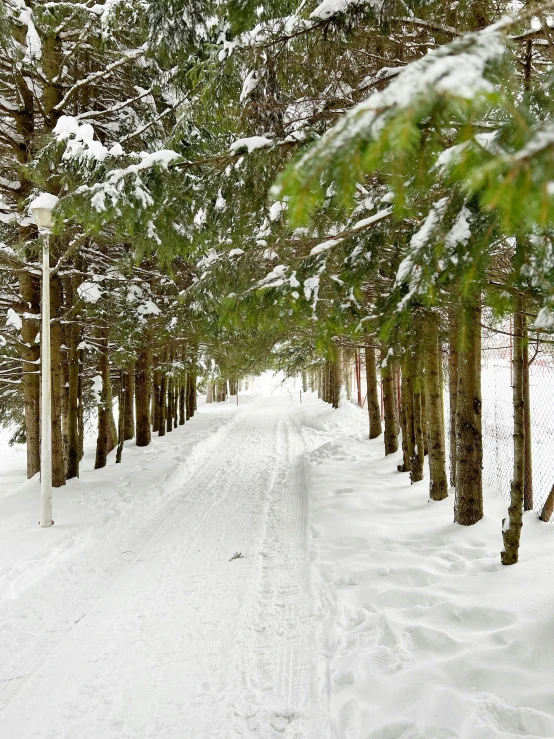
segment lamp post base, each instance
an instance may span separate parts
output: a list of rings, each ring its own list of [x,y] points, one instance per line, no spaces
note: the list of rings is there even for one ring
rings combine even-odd
[[[39,522],[39,524],[41,528],[45,528],[50,527],[54,525],[54,521],[52,520],[49,521]]]

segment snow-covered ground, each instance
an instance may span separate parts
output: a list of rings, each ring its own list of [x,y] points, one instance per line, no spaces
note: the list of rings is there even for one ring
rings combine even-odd
[[[407,475],[395,471],[401,454],[383,459],[382,440],[366,441],[366,417],[351,406],[334,413],[320,404],[304,427],[315,426],[310,462],[311,536],[314,585],[319,601],[317,607],[320,697],[328,705],[329,727],[326,736],[336,739],[497,739],[554,737],[554,628],[554,529],[529,512],[524,517],[520,564],[503,568],[498,557],[502,546],[501,521],[507,510],[497,491],[486,490],[485,518],[475,526],[464,528],[453,524],[453,499],[430,503],[426,480],[411,486]],[[344,434],[320,445],[321,429],[338,431],[341,425]]]
[[[0,738],[5,739],[277,739],[495,739],[515,737],[554,737],[553,665],[552,529],[526,513],[520,565],[500,567],[502,500],[496,493],[487,493],[485,520],[467,530],[452,524],[452,502],[428,503],[426,482],[410,486],[408,475],[396,472],[397,458],[383,459],[382,442],[366,440],[367,415],[347,402],[336,412],[308,393],[300,404],[299,386],[268,387],[264,390],[235,403],[202,405],[192,422],[141,450],[128,443],[122,464],[92,471],[92,449],[87,454],[80,479],[55,492],[53,529],[37,527],[38,480],[24,482],[24,450],[1,448],[0,499]]]

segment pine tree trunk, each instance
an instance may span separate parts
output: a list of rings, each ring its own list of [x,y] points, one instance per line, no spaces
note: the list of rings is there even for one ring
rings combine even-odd
[[[363,401],[362,397],[361,378],[361,357],[360,353],[356,349],[355,356],[355,370],[356,378],[357,400],[358,407],[362,407]]]
[[[70,340],[69,335],[70,325],[62,324],[61,329],[61,337],[62,343],[66,348],[62,350],[61,355],[60,377],[61,387],[60,391],[62,442],[62,451],[64,463],[64,473],[67,480],[68,464],[69,430],[69,348]],[[67,311],[67,299],[64,309]]]
[[[121,463],[125,437],[126,407],[128,403],[128,384],[127,373],[120,369],[120,384],[119,393],[118,416],[118,441],[116,455],[116,464]]]
[[[95,469],[106,467],[107,457],[117,444],[117,429],[114,434],[115,423],[113,416],[108,341],[106,328],[102,327],[98,334],[98,364],[97,368],[102,382],[102,390],[100,396],[100,402],[98,406],[98,428],[95,463]]]
[[[135,370],[136,419],[136,445],[140,447],[148,446],[151,441],[151,417],[150,413],[152,390],[152,356],[151,351],[147,348],[140,348]]]
[[[124,420],[124,440],[130,440],[134,438],[135,428],[134,408],[135,402],[135,371],[134,366],[132,363],[128,370],[123,373],[124,382],[125,400],[124,407],[125,411]]]
[[[376,356],[374,347],[369,345],[365,347],[367,395],[369,422],[369,438],[374,439],[381,435],[382,431],[379,402],[378,389],[378,383],[376,367]]]
[[[523,319],[523,332],[524,338],[523,345],[523,370],[524,374],[523,381],[524,410],[525,418],[525,476],[524,499],[524,510],[533,510],[534,504],[533,494],[532,453],[531,414],[530,382],[529,371],[529,346],[527,320],[524,314]]]
[[[403,464],[398,467],[399,471],[409,472],[411,469],[412,460],[414,455],[415,441],[413,431],[413,382],[411,349],[407,348],[404,355],[402,364],[401,393],[402,400],[401,411],[402,435]]]
[[[196,392],[195,377],[192,371],[188,373],[187,386],[187,420],[194,416],[195,408],[195,396]],[[226,387],[226,383],[223,381],[221,381],[222,393],[224,393],[224,388]],[[225,400],[225,394],[222,395],[222,400]]]
[[[411,460],[411,466],[410,477],[412,483],[422,480],[424,476],[425,428],[422,399],[423,395],[423,381],[421,347],[421,343],[419,339],[414,344],[414,350],[412,354],[413,400],[413,456]]]
[[[549,522],[554,512],[554,485],[550,491],[549,495],[548,495],[541,512],[539,519],[543,522]]]
[[[342,379],[341,375],[342,363],[339,356],[330,363],[330,381],[331,401],[333,408],[338,409],[340,401],[340,396],[342,384]]]
[[[523,520],[523,514],[525,479],[525,395],[524,391],[525,359],[524,346],[525,342],[524,331],[525,318],[522,311],[522,300],[520,296],[516,296],[515,301],[514,326],[513,361],[513,376],[514,468],[511,486],[511,496],[507,519],[503,519],[502,531],[504,546],[501,556],[502,565],[517,564],[521,531]]]
[[[153,372],[152,410],[152,431],[156,432],[159,431],[160,425],[160,393],[162,374],[159,368],[159,358],[155,356],[154,361],[156,368]]]
[[[78,352],[79,367],[78,384],[78,425],[79,447],[79,461],[83,460],[84,452],[84,414],[83,391],[83,379],[84,357],[84,349],[80,349]]]
[[[438,315],[431,313],[425,317],[423,326],[425,334],[425,345],[424,350],[425,364],[426,402],[429,452],[430,486],[430,498],[437,501],[445,499],[448,495],[448,487],[445,458],[446,454],[445,446],[444,419],[442,396],[443,392],[440,369],[441,363],[439,341],[439,328]]]
[[[208,382],[207,385],[207,397],[206,401],[208,404],[214,402],[214,385],[212,382]]]
[[[21,331],[22,341],[19,347],[22,364],[22,385],[24,408],[27,462],[27,478],[33,477],[40,469],[40,375],[39,371],[40,347],[36,340],[39,332],[40,322],[40,283],[35,276],[26,271],[20,271],[19,276],[19,289],[22,300],[25,305],[25,313],[21,316],[22,324]],[[37,318],[30,318],[31,314],[36,314]]]
[[[158,413],[159,423],[158,434],[160,437],[165,436],[167,424],[167,377],[164,371],[162,372],[159,397],[159,409]]]
[[[385,456],[394,453],[398,450],[398,435],[399,431],[397,418],[396,401],[395,373],[392,361],[388,356],[385,347],[381,352],[381,372],[384,415],[384,438]]]
[[[172,375],[170,375],[167,382],[167,432],[172,432],[173,428],[174,412],[174,379]]]
[[[52,486],[56,488],[66,484],[66,470],[63,452],[62,419],[62,375],[61,371],[62,359],[62,331],[60,317],[62,302],[62,289],[59,277],[54,274],[51,278],[51,315],[54,319],[51,325],[51,369],[52,393]]]
[[[69,384],[68,395],[67,426],[67,478],[71,479],[79,476],[80,449],[79,428],[79,353],[78,346],[80,342],[81,331],[79,326],[74,320],[67,329],[68,339],[68,380]],[[73,285],[68,286],[67,299],[69,305],[73,305],[74,299]]]
[[[481,361],[481,309],[479,297],[461,308],[463,312],[460,321],[460,340],[458,356],[458,387],[456,421],[456,485],[455,522],[464,525],[472,525],[481,519],[483,515],[482,477],[483,457],[482,436]]]
[[[341,370],[344,383],[346,397],[349,402],[352,398],[351,368],[350,363],[350,352],[348,349],[344,349],[342,353],[343,357],[342,356]]]
[[[186,378],[181,376],[181,380],[179,394],[179,425],[184,425],[186,421]],[[212,387],[213,390],[213,384]]]
[[[459,343],[458,317],[455,310],[451,309],[449,313],[449,355],[448,359],[449,373],[449,451],[450,473],[450,483],[451,487],[456,487],[456,460],[457,438],[456,428],[457,408],[458,384],[458,365],[459,361],[458,357]]]

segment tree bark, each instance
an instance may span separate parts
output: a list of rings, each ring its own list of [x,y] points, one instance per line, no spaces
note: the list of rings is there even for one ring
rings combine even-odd
[[[456,484],[455,521],[462,525],[472,525],[481,519],[483,515],[482,476],[483,459],[482,428],[481,369],[481,312],[480,297],[478,296],[461,307],[460,332],[460,340],[458,358],[458,390],[456,416]]]
[[[554,511],[554,486],[553,486],[546,500],[539,517],[541,521],[548,523],[550,520]]]
[[[118,410],[118,441],[116,455],[116,464],[121,463],[125,437],[126,407],[128,403],[128,385],[127,374],[121,369],[120,374],[119,405]]]
[[[413,434],[413,383],[411,349],[408,346],[405,352],[402,363],[401,396],[402,450],[403,454],[403,463],[398,467],[399,471],[407,472],[411,470],[412,461],[414,454],[415,440]]]
[[[459,332],[458,328],[459,324],[456,311],[452,309],[449,314],[449,354],[448,358],[449,376],[449,451],[450,473],[450,483],[451,487],[456,487],[456,460],[457,438],[456,428],[457,408],[458,386],[458,364]]]
[[[179,394],[179,425],[184,425],[186,421],[186,376],[182,376],[181,378]]]
[[[84,415],[83,392],[83,378],[84,356],[84,349],[80,349],[78,352],[79,365],[78,386],[78,424],[79,446],[79,460],[82,461],[84,454]]]
[[[338,409],[340,401],[340,395],[342,383],[341,372],[341,363],[340,358],[335,358],[330,364],[330,385],[331,397],[330,401],[335,409]]]
[[[530,382],[529,371],[529,346],[527,321],[525,315],[523,317],[523,334],[524,338],[523,345],[523,390],[525,426],[525,475],[524,498],[524,510],[533,510],[534,505],[532,463],[532,447],[531,414]]]
[[[173,428],[174,414],[175,414],[174,405],[174,379],[173,375],[169,375],[167,382],[167,432],[172,432]]]
[[[398,424],[396,404],[396,398],[395,375],[392,359],[388,357],[386,348],[381,349],[381,372],[384,415],[384,438],[385,456],[394,453],[398,450],[398,435],[399,431]]]
[[[152,406],[152,431],[156,432],[159,431],[160,425],[160,393],[162,374],[159,368],[159,359],[155,356],[154,361],[156,368],[153,372]]]
[[[118,445],[114,433],[115,422],[113,418],[109,357],[107,329],[103,327],[99,330],[98,343],[98,373],[101,377],[102,387],[98,409],[98,428],[95,463],[95,469],[106,467],[107,455]]]
[[[424,475],[425,433],[425,425],[423,411],[423,382],[421,342],[419,338],[414,342],[414,348],[412,353],[413,401],[413,455],[411,462],[410,478],[412,483],[417,482],[423,479]]]
[[[514,467],[511,488],[511,494],[508,518],[503,519],[502,531],[504,546],[501,556],[502,564],[509,565],[517,563],[518,559],[520,538],[523,519],[523,514],[525,479],[525,396],[524,389],[525,359],[524,346],[525,342],[524,331],[525,318],[523,314],[522,300],[520,296],[515,297],[513,357],[513,375]]]
[[[195,402],[196,386],[195,377],[192,370],[188,372],[187,383],[187,421],[194,416],[195,408]],[[226,396],[224,389],[226,385],[225,381],[221,381],[222,391],[222,400],[224,400]]]
[[[437,501],[445,499],[448,495],[448,483],[446,474],[444,420],[442,396],[443,392],[440,369],[441,363],[439,341],[439,327],[438,316],[431,312],[425,319],[424,323],[425,341],[424,351],[425,365],[425,377],[427,421],[429,456],[430,480],[430,498]]]
[[[164,371],[162,371],[159,398],[159,407],[158,416],[159,422],[158,435],[161,437],[166,434],[167,418],[167,376]]]
[[[376,358],[374,346],[365,346],[366,373],[368,413],[369,417],[369,438],[374,439],[381,435],[382,431],[379,402],[378,389],[378,383],[376,367]]]
[[[19,276],[19,288],[21,297],[25,305],[25,313],[21,316],[22,324],[21,330],[22,340],[20,351],[22,363],[22,385],[24,408],[27,462],[27,478],[33,477],[40,469],[40,376],[39,371],[40,347],[37,341],[40,323],[40,284],[35,276],[26,271],[20,271]],[[36,318],[29,318],[31,314],[36,314]]]
[[[152,386],[152,354],[149,348],[141,348],[139,351],[135,371],[136,416],[136,445],[140,447],[148,446],[151,441],[151,414],[150,410],[151,406]]]
[[[130,440],[134,438],[135,428],[134,408],[135,402],[135,371],[133,363],[126,372],[123,373],[125,397],[124,410],[124,440]]]
[[[54,319],[51,324],[51,353],[52,407],[52,486],[57,488],[66,484],[66,471],[63,450],[62,421],[62,375],[61,371],[62,357],[62,329],[60,319],[60,315],[62,304],[62,289],[60,279],[54,274],[51,278],[51,315]]]
[[[78,346],[80,342],[81,331],[79,326],[74,320],[68,327],[67,331],[68,337],[68,380],[69,384],[67,418],[67,478],[71,479],[79,476],[80,449],[79,428],[79,353]],[[68,304],[72,305],[74,301],[73,285],[68,288]]]

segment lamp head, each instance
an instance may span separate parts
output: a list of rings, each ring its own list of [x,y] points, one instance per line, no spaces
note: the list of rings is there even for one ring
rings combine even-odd
[[[54,195],[49,193],[41,193],[37,198],[32,201],[29,207],[35,222],[40,229],[51,229],[53,225],[52,213],[55,207],[58,202],[58,198]]]

